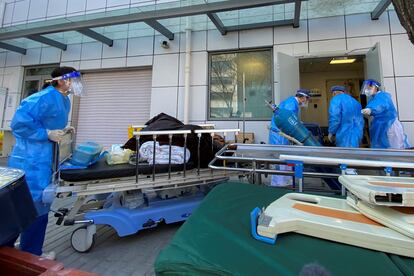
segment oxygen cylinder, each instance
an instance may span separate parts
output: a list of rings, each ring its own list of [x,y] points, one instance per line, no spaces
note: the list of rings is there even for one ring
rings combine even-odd
[[[275,108],[274,115],[274,121],[277,127],[284,133],[296,139],[304,145],[307,146],[322,146],[316,138],[312,134],[300,121],[296,115],[291,111],[279,108]]]
[[[311,132],[304,126],[293,112],[279,108],[275,105],[270,102],[266,102],[267,106],[271,108],[274,113],[273,115],[276,126],[283,132],[288,135],[294,138],[306,146],[322,146],[318,140],[314,138]],[[341,184],[335,179],[327,178],[323,178],[324,182],[333,190],[341,190]],[[336,169],[323,167],[319,167],[314,170],[318,172],[330,173],[334,173]]]

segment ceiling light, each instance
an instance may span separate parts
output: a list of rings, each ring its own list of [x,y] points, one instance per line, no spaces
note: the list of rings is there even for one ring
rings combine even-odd
[[[339,58],[333,58],[330,62],[330,64],[347,64],[355,62],[357,60],[354,58],[341,57]]]

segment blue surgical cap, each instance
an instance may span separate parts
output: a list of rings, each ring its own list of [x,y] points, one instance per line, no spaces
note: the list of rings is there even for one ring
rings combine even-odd
[[[346,92],[346,90],[344,86],[343,86],[335,85],[337,86],[332,86],[331,88],[331,92],[339,91],[344,92]]]
[[[364,81],[364,84],[371,86],[375,86],[379,88],[381,87],[381,83],[380,83],[377,81],[373,79],[368,79]]]
[[[304,89],[299,89],[298,91],[297,89],[296,96],[299,97],[305,97],[309,98],[310,96],[310,90]]]

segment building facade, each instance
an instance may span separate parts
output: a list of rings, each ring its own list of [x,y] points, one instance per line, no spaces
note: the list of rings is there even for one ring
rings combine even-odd
[[[87,85],[87,96],[73,101],[71,123],[78,128],[78,142],[93,139],[106,145],[125,142],[128,125],[141,124],[156,114],[163,112],[183,120],[185,107],[185,82],[186,46],[190,45],[190,61],[188,108],[189,123],[214,123],[217,128],[243,128],[243,116],[245,120],[245,131],[255,133],[255,142],[267,142],[268,128],[271,115],[264,105],[264,100],[280,101],[301,85],[305,77],[298,68],[301,61],[348,56],[355,56],[364,60],[358,77],[349,75],[345,78],[358,80],[370,74],[369,53],[374,49],[381,69],[379,73],[385,89],[392,94],[399,116],[412,143],[414,143],[414,113],[411,106],[414,83],[414,46],[410,42],[392,7],[382,13],[378,20],[372,20],[369,10],[351,12],[340,15],[312,17],[310,11],[311,0],[303,8],[299,27],[277,26],[227,32],[224,36],[206,16],[194,16],[188,25],[185,16],[162,21],[175,34],[172,41],[143,23],[117,25],[95,29],[113,40],[113,47],[71,31],[48,36],[56,40],[65,42],[68,49],[64,50],[37,42],[26,42],[19,38],[10,43],[27,49],[26,55],[1,49],[0,56],[0,87],[8,88],[4,103],[2,127],[8,134],[12,117],[22,98],[35,91],[47,79],[48,71],[55,66],[73,66],[85,73],[84,78]],[[85,16],[107,11],[151,7],[181,1],[95,0],[7,0],[2,3],[3,14],[2,27],[20,26],[79,16]],[[326,77],[322,87],[307,86],[326,98],[328,81],[338,77]],[[285,16],[293,12],[291,6],[285,6],[282,12],[278,14],[274,5],[271,12],[273,19],[281,13]],[[245,17],[253,18],[267,11],[264,7]],[[237,20],[245,18],[239,12]],[[191,37],[191,43],[186,43],[186,37]],[[318,109],[317,99],[312,108]],[[328,104],[323,104],[324,113]]]

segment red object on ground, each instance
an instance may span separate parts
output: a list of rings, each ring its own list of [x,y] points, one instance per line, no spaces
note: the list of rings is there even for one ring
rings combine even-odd
[[[73,269],[64,269],[64,265],[61,263],[43,258],[35,255],[12,248],[6,247],[0,247],[0,275],[19,275],[30,276],[34,275],[51,276],[96,276],[97,274],[93,273],[85,272]]]

